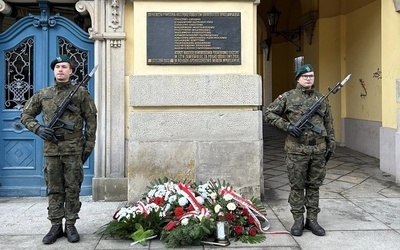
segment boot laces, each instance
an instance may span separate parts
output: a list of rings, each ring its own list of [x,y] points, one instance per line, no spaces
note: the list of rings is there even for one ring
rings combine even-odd
[[[60,229],[60,225],[52,225],[52,226],[48,234],[54,235],[58,233]]]
[[[66,227],[66,231],[68,231],[68,233],[72,234],[70,235],[78,234],[76,228],[73,224],[67,224]]]

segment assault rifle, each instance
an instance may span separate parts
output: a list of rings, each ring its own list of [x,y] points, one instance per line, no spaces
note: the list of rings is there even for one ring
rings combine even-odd
[[[344,78],[341,82],[337,83],[336,85],[332,90],[329,86],[328,90],[329,92],[327,95],[323,96],[312,105],[303,116],[299,119],[294,126],[300,129],[302,129],[306,128],[311,130],[319,134],[321,134],[322,130],[320,127],[313,124],[310,121],[314,114],[316,113],[322,117],[325,115],[320,111],[321,104],[328,98],[330,94],[336,94],[350,78],[351,74],[348,75],[348,76]]]
[[[64,128],[70,130],[74,130],[74,124],[70,122],[60,119],[60,118],[64,113],[67,110],[72,111],[70,112],[74,113],[78,110],[73,106],[69,104],[72,98],[76,93],[78,91],[79,87],[86,87],[86,86],[88,82],[92,77],[97,69],[98,66],[96,65],[89,74],[85,76],[83,80],[67,95],[55,112],[49,123],[48,123],[46,127],[51,129],[58,128]],[[57,142],[58,138],[54,135],[52,139],[52,142]]]

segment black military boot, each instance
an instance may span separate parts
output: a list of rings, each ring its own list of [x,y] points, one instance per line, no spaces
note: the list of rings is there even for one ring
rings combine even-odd
[[[44,237],[42,241],[45,244],[53,244],[56,240],[64,235],[62,228],[62,224],[58,224],[56,225],[52,225],[51,229],[50,230]]]
[[[303,234],[304,226],[304,221],[303,219],[301,220],[295,220],[295,221],[291,229],[291,234],[294,236],[301,236]]]
[[[325,230],[320,226],[316,220],[312,220],[306,219],[306,221],[305,228],[309,230],[315,235],[320,236],[324,236],[325,234]]]
[[[80,237],[78,233],[74,224],[65,224],[65,235],[67,238],[69,242],[74,243],[79,241],[80,239]]]

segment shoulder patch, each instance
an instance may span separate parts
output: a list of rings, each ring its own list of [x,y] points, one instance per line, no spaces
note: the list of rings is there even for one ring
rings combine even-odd
[[[280,95],[276,98],[281,99],[284,97],[281,95]]]

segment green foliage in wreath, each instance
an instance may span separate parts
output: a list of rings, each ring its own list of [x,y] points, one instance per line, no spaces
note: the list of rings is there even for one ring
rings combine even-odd
[[[215,222],[212,218],[204,217],[199,221],[196,217],[190,217],[187,225],[183,225],[181,224],[176,227],[172,230],[168,231],[164,230],[161,235],[161,239],[164,240],[165,244],[168,248],[174,248],[191,245],[201,245],[201,241],[214,234],[215,230]]]
[[[125,217],[120,221],[114,220],[104,225],[98,229],[95,233],[99,235],[103,235],[123,239],[133,239],[133,235],[138,229],[137,224],[141,225],[141,229],[145,231],[152,230],[153,234],[160,234],[165,224],[165,219],[159,216],[159,210],[157,211],[151,211],[147,216],[147,217],[143,214],[137,214],[134,218],[132,215]]]
[[[253,244],[262,243],[267,238],[265,237],[267,236],[258,234],[254,236],[247,235],[243,235],[236,238],[235,237],[235,241],[239,241],[243,243],[248,243]]]

